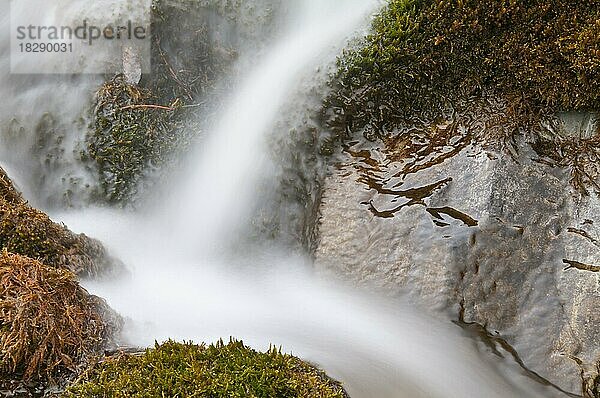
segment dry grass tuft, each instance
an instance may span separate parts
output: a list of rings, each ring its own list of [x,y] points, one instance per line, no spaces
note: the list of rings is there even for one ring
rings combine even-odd
[[[105,317],[110,311],[102,299],[90,295],[77,283],[75,275],[68,270],[51,268],[35,260],[16,254],[11,254],[4,250],[0,256],[0,371],[4,377],[13,378],[18,375],[25,380],[50,378],[66,371],[74,372],[94,356],[100,354],[119,325],[115,323],[107,324]]]

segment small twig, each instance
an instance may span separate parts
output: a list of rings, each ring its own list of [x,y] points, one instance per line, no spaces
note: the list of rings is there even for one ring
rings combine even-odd
[[[584,230],[570,227],[567,230],[568,232],[576,234],[581,236],[585,238],[591,242],[593,244],[600,247],[600,242],[589,234],[589,233]]]
[[[135,109],[144,108],[150,108],[161,109],[170,111],[174,111],[176,109],[172,107],[163,106],[159,105],[143,104],[141,105],[131,105],[120,108],[119,110]]]
[[[181,106],[181,108],[187,108],[198,107],[202,106],[206,104],[206,101],[202,101],[202,102],[194,104],[184,105]]]
[[[591,265],[575,261],[564,259],[563,258],[563,263],[567,264],[568,266],[563,269],[566,270],[574,268],[585,271],[596,272],[600,272],[600,268],[599,266]]]

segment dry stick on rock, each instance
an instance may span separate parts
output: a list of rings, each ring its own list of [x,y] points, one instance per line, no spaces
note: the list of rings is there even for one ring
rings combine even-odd
[[[567,269],[575,268],[581,270],[593,272],[600,272],[600,266],[596,266],[583,263],[576,261],[571,260],[563,259],[563,263],[567,264],[568,266],[563,269],[565,270],[569,270]]]
[[[158,105],[146,104],[143,104],[139,105],[131,105],[120,108],[119,110],[135,109],[148,108],[160,109],[170,111],[174,111],[175,109],[174,107],[170,107]]]

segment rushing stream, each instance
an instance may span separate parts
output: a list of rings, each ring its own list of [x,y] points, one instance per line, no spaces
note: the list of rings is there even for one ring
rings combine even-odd
[[[128,266],[129,274],[117,281],[86,282],[85,286],[93,293],[105,298],[111,306],[127,319],[123,343],[135,346],[147,346],[167,338],[209,342],[233,336],[258,349],[267,349],[272,342],[285,350],[317,364],[343,383],[353,398],[418,397],[543,397],[517,367],[509,364],[498,365],[453,323],[430,318],[400,299],[385,299],[322,280],[312,274],[310,261],[281,247],[232,253],[227,251],[249,219],[254,202],[261,197],[255,188],[260,180],[275,177],[266,154],[266,137],[270,134],[284,102],[292,102],[298,90],[296,86],[306,75],[332,64],[348,39],[368,25],[369,17],[381,3],[374,0],[297,0],[288,3],[294,17],[276,41],[266,45],[267,51],[254,59],[248,54],[239,61],[247,66],[230,93],[211,130],[194,151],[189,166],[159,209],[131,211],[87,208],[66,213],[54,210],[49,212],[73,229],[98,238]],[[44,198],[23,180],[27,174],[17,156],[2,148],[0,161],[34,202],[43,208]],[[51,93],[54,86],[49,84],[18,98],[20,106],[35,107],[40,95],[53,95],[56,103],[62,102],[61,91]],[[10,87],[18,87],[3,70],[3,94],[11,93]],[[69,104],[63,108],[54,106],[56,112],[71,111],[77,104]],[[3,117],[16,110],[9,107],[3,110]]]

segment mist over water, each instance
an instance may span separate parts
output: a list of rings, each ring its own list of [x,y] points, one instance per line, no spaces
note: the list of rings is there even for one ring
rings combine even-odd
[[[213,342],[220,338],[236,337],[257,349],[266,349],[272,343],[325,369],[329,375],[342,381],[353,398],[448,397],[548,397],[527,386],[526,378],[517,369],[501,370],[478,351],[473,341],[462,334],[460,328],[424,315],[400,299],[385,299],[320,279],[311,273],[311,262],[305,257],[292,254],[284,247],[230,254],[226,248],[238,238],[235,234],[248,222],[253,204],[261,195],[255,190],[259,180],[275,173],[267,155],[266,139],[285,103],[294,103],[299,81],[316,70],[330,66],[349,39],[368,26],[370,16],[381,4],[373,0],[291,0],[282,33],[259,57],[243,53],[240,63],[243,71],[225,102],[212,129],[192,153],[187,171],[174,183],[170,198],[157,209],[130,211],[88,208],[64,213],[53,211],[54,219],[63,221],[73,230],[98,238],[129,267],[129,274],[119,280],[83,283],[91,292],[105,298],[112,307],[126,318],[124,345],[145,346],[167,339]],[[45,87],[38,87],[19,99],[21,106],[33,106]],[[8,163],[10,172],[20,169],[17,160]],[[16,181],[23,181],[26,174],[15,171]],[[71,128],[68,134],[76,136],[82,132]],[[78,109],[74,102],[62,111]],[[87,93],[83,90],[75,96],[82,99]],[[3,162],[8,155],[0,150]],[[7,86],[8,75],[0,83]]]

